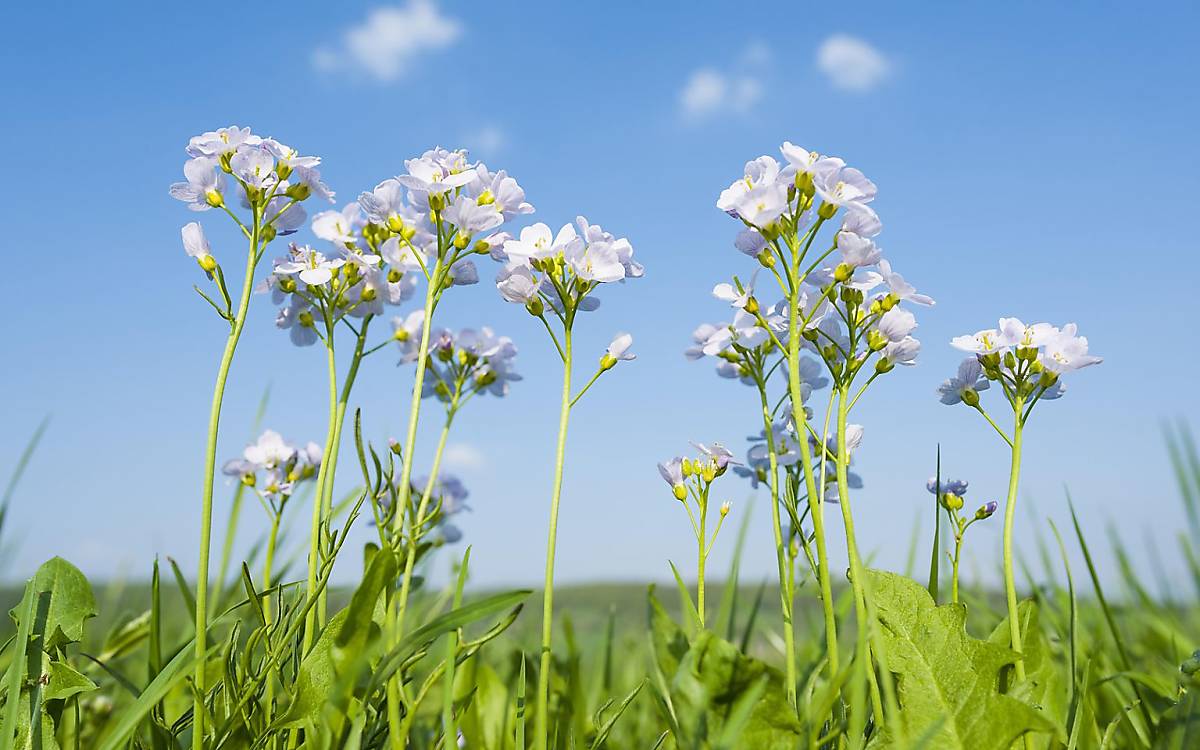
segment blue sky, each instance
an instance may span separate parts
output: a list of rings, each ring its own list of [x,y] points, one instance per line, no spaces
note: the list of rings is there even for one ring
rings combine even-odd
[[[1188,271],[1198,243],[1190,225],[1200,181],[1195,76],[1200,15],[1192,4],[930,4],[755,5],[638,3],[376,5],[315,3],[245,4],[229,15],[165,3],[78,6],[70,14],[31,2],[9,9],[0,51],[6,94],[0,141],[7,144],[0,207],[9,238],[0,477],[44,414],[53,422],[20,490],[6,535],[18,546],[11,578],[60,553],[98,575],[144,575],[155,553],[194,565],[204,425],[223,330],[190,289],[199,272],[180,250],[179,226],[195,218],[165,192],[179,176],[189,135],[236,122],[323,157],[322,172],[343,201],[404,169],[402,161],[436,144],[461,147],[517,177],[538,210],[533,218],[557,226],[580,213],[631,240],[647,270],[645,279],[604,292],[604,308],[583,321],[578,338],[583,362],[598,356],[614,331],[633,331],[639,359],[606,377],[574,413],[560,539],[560,580],[663,579],[669,558],[691,566],[690,529],[653,466],[696,439],[742,446],[756,425],[754,393],[680,356],[694,325],[728,313],[708,292],[716,281],[752,269],[730,246],[735,227],[712,203],[748,160],[790,141],[848,159],[880,185],[881,242],[896,268],[939,302],[919,315],[922,363],[884,378],[864,399],[856,418],[867,427],[858,467],[867,485],[855,498],[860,540],[884,566],[901,567],[918,513],[929,524],[924,483],[940,441],[945,471],[972,480],[971,503],[998,498],[1006,487],[1007,453],[977,416],[938,404],[932,392],[960,358],[946,342],[1007,315],[1079,325],[1105,364],[1072,376],[1068,397],[1037,410],[1028,439],[1020,532],[1028,539],[1036,518],[1065,519],[1064,486],[1069,486],[1094,538],[1115,522],[1139,553],[1154,539],[1171,571],[1181,568],[1171,549],[1183,519],[1162,447],[1160,421],[1197,414]],[[474,512],[463,520],[480,585],[540,580],[557,413],[558,363],[536,322],[498,299],[485,264],[482,285],[453,291],[443,306],[446,325],[491,325],[517,341],[524,378],[506,399],[476,401],[462,414],[452,445],[454,469],[471,487]],[[221,440],[222,456],[241,450],[261,392],[272,386],[267,422],[293,440],[320,440],[324,430],[324,369],[319,349],[295,349],[272,324],[270,300],[257,297],[234,369]],[[365,365],[355,399],[373,441],[402,432],[411,374],[382,353]],[[722,490],[740,508],[756,506],[750,576],[772,574],[767,506],[730,478]],[[999,537],[997,524],[980,533],[966,570],[991,576]],[[201,219],[227,265],[243,251],[213,212]],[[261,511],[248,505],[243,540],[263,529]],[[345,462],[338,486],[349,490],[357,472]],[[732,534],[711,563],[722,567]]]

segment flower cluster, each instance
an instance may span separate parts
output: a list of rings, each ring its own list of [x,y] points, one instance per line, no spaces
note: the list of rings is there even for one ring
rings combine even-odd
[[[339,211],[326,211],[313,217],[312,233],[332,246],[327,252],[304,245],[292,245],[287,256],[276,260],[272,274],[259,289],[272,291],[276,304],[283,304],[276,325],[287,330],[296,345],[310,345],[346,315],[363,319],[383,314],[388,306],[401,304],[412,296],[420,275],[440,288],[478,283],[478,271],[468,254],[489,252],[490,246],[502,244],[509,235],[501,233],[477,238],[513,217],[534,211],[517,182],[503,172],[491,173],[484,164],[468,162],[466,151],[449,151],[438,148],[406,162],[407,174],[386,180]]]
[[[510,382],[521,380],[521,376],[513,370],[517,349],[509,337],[495,335],[492,329],[486,326],[478,330],[464,329],[456,333],[445,328],[431,337],[430,348],[431,357],[422,389],[423,397],[435,396],[440,400],[456,407],[465,399],[476,393],[489,393],[498,397],[506,396]],[[401,322],[397,332],[406,330]]]
[[[1088,338],[1078,335],[1076,324],[1070,323],[1060,328],[1047,323],[1025,324],[1017,318],[1001,318],[997,328],[981,330],[974,334],[955,337],[951,342],[952,346],[973,355],[960,363],[957,374],[940,385],[938,391],[941,402],[950,405],[961,402],[978,409],[980,391],[987,390],[993,382],[998,383],[1010,403],[1033,403],[1039,400],[1052,400],[1061,397],[1066,389],[1060,377],[1066,373],[1100,363],[1103,359],[1088,353]]]
[[[233,216],[249,239],[254,232],[262,244],[268,243],[277,236],[291,234],[305,223],[307,215],[301,203],[312,196],[333,202],[334,193],[325,185],[317,168],[321,161],[319,157],[302,155],[295,149],[272,138],[254,135],[249,129],[231,126],[192,137],[186,149],[189,159],[184,166],[185,181],[172,184],[169,190],[171,196],[186,203],[193,211],[206,211],[212,208],[222,209]],[[200,223],[191,222],[182,229],[185,252],[196,260],[203,270],[211,276],[217,266]],[[249,225],[237,218],[228,206],[227,197],[230,179],[233,184],[237,204],[251,212],[252,220]]]
[[[315,477],[322,461],[322,450],[320,446],[312,442],[298,448],[286,442],[279,433],[269,429],[264,431],[256,441],[245,448],[241,457],[229,460],[221,469],[225,475],[239,478],[243,485],[253,488],[260,496],[279,511],[298,485]]]
[[[518,238],[491,245],[491,257],[504,264],[497,277],[497,288],[505,301],[525,305],[531,314],[541,317],[546,306],[561,316],[573,316],[576,311],[592,311],[600,305],[599,300],[591,294],[599,284],[641,277],[645,270],[633,257],[633,247],[627,239],[617,237],[579,216],[574,225],[566,224],[555,233],[543,222],[522,229]]]
[[[963,497],[967,491],[969,483],[965,480],[931,477],[926,481],[926,489],[937,497],[940,506],[953,515],[963,508],[965,502]],[[968,526],[976,520],[984,520],[992,516],[998,508],[998,503],[994,501],[989,501],[977,509],[971,521],[965,522]]]

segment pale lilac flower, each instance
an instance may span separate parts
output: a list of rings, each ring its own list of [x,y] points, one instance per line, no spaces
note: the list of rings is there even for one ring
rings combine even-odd
[[[319,238],[341,246],[355,243],[357,239],[357,232],[361,208],[358,203],[349,203],[340,211],[329,210],[316,214],[312,220],[312,231]]]
[[[425,270],[428,266],[428,255],[423,249],[397,236],[387,238],[380,249],[381,255],[391,267],[406,273],[419,270]]]
[[[250,128],[240,128],[236,126],[231,126],[214,131],[210,131],[191,138],[186,150],[189,155],[195,157],[218,157],[234,153],[240,145],[257,146],[262,143],[262,139],[252,134]]]
[[[522,229],[518,239],[505,241],[503,245],[505,255],[510,263],[528,265],[531,259],[543,259],[552,257],[578,240],[574,228],[569,224],[563,226],[555,236],[548,225],[539,222]]]
[[[825,204],[834,208],[841,207],[859,206],[870,202],[876,197],[877,187],[857,169],[831,163],[827,165],[819,164],[814,175],[814,189]]]
[[[889,341],[880,352],[882,359],[891,364],[909,366],[915,365],[920,349],[920,342],[911,336],[907,336],[898,341]]]
[[[565,259],[577,277],[586,281],[605,282],[619,281],[625,278],[625,269],[611,243],[600,240],[600,242],[572,242],[565,255]]]
[[[706,444],[695,442],[690,443],[707,457],[713,460],[719,473],[724,471],[728,465],[739,463],[733,460],[733,453],[719,443]]]
[[[977,354],[988,354],[1000,351],[1008,347],[1012,342],[997,329],[984,329],[972,335],[964,335],[956,337],[951,340],[951,345],[960,350]]]
[[[1013,346],[1029,348],[1037,348],[1049,343],[1060,335],[1060,329],[1048,323],[1038,323],[1027,326],[1020,320],[1016,318],[1001,318],[998,324],[1002,339],[1006,342],[1006,346]]]
[[[335,194],[321,179],[320,173],[317,169],[298,166],[293,169],[292,176],[296,181],[297,186],[305,188],[310,195],[331,203],[335,203]],[[293,191],[299,188],[293,187]]]
[[[935,304],[933,299],[929,296],[917,293],[915,287],[906,281],[900,274],[893,272],[891,265],[887,259],[881,259],[878,264],[883,283],[888,289],[890,294],[902,301],[908,301],[918,305],[931,306]]]
[[[721,193],[716,203],[716,207],[735,217],[740,217],[749,221],[739,210],[739,204],[747,193],[759,187],[776,185],[780,175],[780,168],[778,163],[774,158],[765,155],[746,163],[743,178],[736,180],[725,190]]]
[[[503,267],[497,277],[497,288],[504,299],[509,302],[521,304],[526,304],[538,298],[540,282],[534,275],[532,269],[524,265],[510,264]]]
[[[319,339],[311,306],[301,296],[295,295],[290,297],[289,302],[286,306],[281,307],[276,319],[276,327],[289,330],[289,338],[295,346],[311,346]]]
[[[461,234],[472,236],[478,232],[490,230],[500,225],[504,219],[499,210],[492,204],[481,205],[473,198],[460,194],[442,213],[443,218],[458,229]]]
[[[741,220],[760,229],[766,229],[774,225],[788,208],[787,191],[786,187],[774,183],[755,187],[741,195],[733,206]]]
[[[1084,368],[1102,362],[1102,358],[1088,354],[1088,341],[1086,337],[1078,336],[1076,323],[1069,323],[1056,335],[1046,343],[1044,352],[1040,359],[1047,370],[1059,374]]]
[[[345,260],[341,258],[328,258],[322,253],[308,246],[293,246],[290,250],[290,257],[283,262],[276,265],[275,272],[286,274],[299,274],[299,278],[307,284],[316,286],[329,282],[332,278],[333,272],[345,264]]]
[[[684,488],[684,478],[682,472],[682,458],[676,457],[665,462],[661,462],[657,464],[659,472],[662,477],[673,489],[678,488]]]
[[[188,204],[188,208],[195,211],[204,211],[214,206],[221,206],[223,201],[224,178],[217,161],[212,158],[201,156],[185,162],[183,171],[186,181],[172,184],[169,189],[169,195]]]
[[[465,285],[470,285],[478,283],[479,279],[477,268],[472,259],[461,259],[453,264],[447,271],[447,275],[450,280],[452,285],[458,286]]]
[[[722,301],[730,303],[731,307],[739,309],[744,309],[753,295],[758,271],[756,270],[749,282],[739,291],[736,286],[728,282],[717,284],[712,291],[713,296]]]
[[[188,256],[193,257],[206,272],[211,274],[217,263],[211,254],[211,248],[201,225],[196,222],[190,222],[182,227],[181,232],[182,240],[185,252]]]
[[[301,156],[297,150],[281,143],[275,139],[269,137],[261,140],[261,147],[271,154],[281,164],[290,169],[294,169],[298,167],[310,169],[319,165],[321,161],[320,157],[310,156]]]
[[[746,228],[737,234],[734,241],[735,248],[740,252],[751,257],[757,257],[767,246],[767,241],[757,229],[753,228]]]
[[[887,341],[895,343],[904,340],[917,327],[915,316],[909,311],[899,307],[895,307],[881,315],[875,327]]]
[[[393,317],[393,337],[397,342],[401,352],[401,363],[416,361],[420,355],[420,339],[422,335],[424,326],[424,310],[416,310],[404,317]]]
[[[230,159],[230,169],[237,178],[250,187],[261,188],[271,182],[276,178],[274,170],[275,166],[274,158],[266,151],[257,147],[239,148]]]
[[[969,483],[965,480],[946,478],[940,479],[940,492],[961,496],[966,494]],[[937,494],[939,487],[939,479],[935,476],[928,479],[926,483],[926,488],[930,493]]]
[[[526,215],[534,212],[534,207],[525,200],[525,193],[514,178],[508,176],[504,169],[492,174],[481,162],[475,169],[475,178],[467,187],[467,194],[481,203],[490,203],[502,216],[504,220],[509,220],[518,215]]]
[[[418,158],[406,160],[405,164],[408,174],[397,177],[398,181],[409,189],[426,196],[441,195],[449,191],[466,185],[476,178],[475,168],[466,162],[466,151],[450,151],[438,148],[427,152]]]
[[[294,233],[307,221],[307,213],[301,204],[285,196],[281,195],[270,200],[264,209],[263,216],[276,231],[279,236],[286,236]]]
[[[970,357],[961,361],[956,375],[952,378],[946,380],[937,389],[942,404],[952,405],[964,401],[964,394],[973,394],[977,404],[977,393],[990,388],[990,383],[983,375],[982,366],[976,357]]]
[[[404,188],[396,178],[390,178],[381,182],[370,192],[362,192],[356,200],[365,214],[373,222],[397,231],[400,227],[411,215],[411,208],[406,204]]]
[[[853,268],[857,268],[876,264],[882,258],[882,252],[872,240],[854,233],[844,230],[837,233],[836,238],[837,247],[842,256],[842,261]]]
[[[636,355],[629,351],[633,342],[633,338],[631,334],[625,333],[618,333],[611,342],[601,360],[601,368],[606,370],[611,368],[621,361],[630,361],[636,359]]]
[[[865,238],[872,238],[878,235],[882,229],[882,224],[877,214],[869,205],[858,203],[849,206],[843,218],[841,230],[852,233]]]
[[[715,325],[706,323],[700,325],[693,331],[692,336],[694,346],[690,347],[684,351],[685,357],[690,360],[697,360],[706,356],[705,348],[713,338],[721,329]]]

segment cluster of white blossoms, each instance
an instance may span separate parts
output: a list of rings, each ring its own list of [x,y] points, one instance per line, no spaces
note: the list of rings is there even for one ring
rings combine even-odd
[[[239,479],[244,485],[252,488],[262,497],[278,509],[294,492],[297,485],[315,477],[322,461],[322,448],[312,441],[299,448],[286,442],[279,433],[269,429],[264,431],[256,441],[246,446],[241,457],[227,461],[221,470],[224,474]]]
[[[1088,353],[1088,338],[1078,335],[1076,324],[1070,323],[1060,328],[1047,323],[1025,324],[1017,318],[1001,318],[997,328],[982,330],[974,334],[955,337],[950,343],[956,348],[973,354],[961,362],[955,376],[943,382],[937,390],[941,402],[950,405],[962,402],[972,407],[979,406],[979,392],[990,388],[991,383],[998,383],[1010,402],[1032,403],[1036,401],[1058,399],[1066,390],[1060,377],[1064,374],[1099,363],[1103,359]]]
[[[517,182],[502,171],[492,174],[483,163],[469,163],[466,151],[449,151],[438,148],[405,162],[407,173],[384,181],[339,211],[326,211],[313,217],[312,233],[331,245],[327,252],[303,245],[292,245],[287,256],[276,260],[273,272],[259,290],[272,291],[276,304],[284,304],[276,321],[297,345],[311,345],[321,337],[321,328],[330,327],[345,316],[365,318],[384,314],[388,306],[397,305],[410,299],[421,276],[444,287],[478,283],[478,271],[469,254],[486,253],[509,237],[506,233],[487,234],[515,216],[534,211]],[[433,280],[432,273],[439,263],[446,269]]]
[[[617,237],[579,216],[574,225],[566,224],[555,233],[544,222],[522,228],[518,238],[491,244],[491,258],[504,264],[497,277],[497,289],[506,301],[524,305],[532,315],[541,317],[547,306],[560,315],[573,315],[575,311],[590,311],[599,307],[599,299],[591,295],[598,285],[641,277],[644,272],[642,265],[633,259],[633,247],[627,239]]]
[[[507,395],[510,382],[518,381],[522,378],[513,368],[518,349],[509,337],[496,335],[492,329],[485,326],[478,330],[464,329],[456,333],[446,328],[432,335],[430,341],[430,358],[422,390],[422,397],[435,396],[442,401],[458,405],[464,397],[477,393],[489,393],[498,397]],[[397,331],[405,330],[402,323]]]
[[[798,492],[803,494],[804,488],[802,473],[800,447],[792,417],[785,417],[772,424],[772,433],[770,442],[765,429],[747,439],[750,445],[744,465],[737,465],[732,468],[736,475],[748,479],[754,489],[767,483],[770,466],[771,445],[773,445],[777,464],[788,475]],[[821,444],[811,433],[808,438],[811,453],[815,458],[814,474],[823,488],[822,495],[825,502],[837,503],[839,499],[836,483],[836,468],[837,446],[836,435],[827,438],[823,452]],[[862,444],[864,432],[863,425],[849,424],[846,431],[848,464],[853,466],[855,450]],[[853,471],[847,471],[848,489],[860,489],[864,486],[860,475]]]
[[[323,183],[318,168],[320,157],[300,155],[297,150],[272,138],[253,135],[249,129],[231,126],[192,137],[186,149],[189,159],[184,166],[185,181],[172,184],[169,190],[172,197],[185,202],[193,211],[205,211],[215,207],[224,210],[236,218],[229,206],[227,192],[232,179],[238,205],[253,212],[261,241],[266,244],[277,236],[291,234],[305,223],[307,215],[301,203],[312,196],[332,202],[335,194]],[[184,250],[211,276],[218,266],[200,223],[191,222],[182,230]],[[243,231],[249,233],[250,229],[238,219]]]

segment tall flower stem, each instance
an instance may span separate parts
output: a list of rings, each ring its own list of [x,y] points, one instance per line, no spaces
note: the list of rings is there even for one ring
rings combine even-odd
[[[571,403],[572,341],[571,320],[569,312],[564,328],[563,381],[558,440],[550,512],[544,584],[540,667],[538,677],[538,690],[536,707],[535,746],[538,750],[546,750],[548,742],[549,720],[548,714],[550,680],[552,665],[553,588],[556,547],[557,523],[564,469],[566,441]]]
[[[408,426],[401,459],[401,475],[397,492],[397,504],[393,529],[398,538],[402,533],[406,510],[411,494],[411,476],[424,378],[427,366],[432,317],[442,279],[442,263],[439,252],[439,258],[428,276],[421,335],[414,384],[410,401]],[[396,675],[389,680],[387,694],[387,712],[391,747],[400,750],[405,746],[406,739],[402,734],[400,710],[401,698],[401,679]],[[402,634],[403,622],[402,614],[393,603],[387,607],[387,631],[390,635],[389,645],[394,646],[399,643]]]
[[[242,290],[237,311],[233,319],[216,377],[207,434],[201,505],[201,527],[198,571],[196,589],[195,638],[194,704],[192,745],[195,750],[202,750],[204,743],[205,724],[206,664],[207,597],[212,518],[212,504],[218,432],[224,393],[234,354],[244,326],[253,289],[254,274],[259,254],[261,222],[261,207],[253,210],[253,222]]]
[[[350,365],[335,409],[330,442],[326,443],[325,454],[322,458],[322,466],[325,470],[325,481],[321,486],[324,496],[321,502],[323,518],[330,519],[333,513],[333,497],[342,430],[349,400],[363,356],[367,332],[372,317],[368,316],[364,320],[358,334]],[[328,587],[321,589],[316,610],[319,627],[324,627],[327,621],[328,601]]]
[[[768,446],[769,468],[769,483],[774,537],[776,546],[781,606],[784,629],[786,668],[786,693],[788,702],[794,711],[797,707],[797,674],[795,640],[793,621],[793,597],[791,564],[788,560],[779,507],[780,500],[778,462],[771,415],[771,409],[764,383],[760,381],[758,386],[763,414],[763,424]]]
[[[846,442],[847,418],[850,403],[848,384],[839,387],[837,403],[837,436],[836,475],[840,508],[843,518],[857,622],[857,653],[859,658],[864,660],[871,697],[871,704],[876,725],[883,726],[884,718],[878,684],[874,677],[874,671],[868,643],[868,634],[872,626],[868,611],[864,587],[865,573],[858,550],[849,493],[848,467],[850,458]]]
[[[263,589],[267,591],[271,586],[272,571],[282,513],[273,513],[265,555],[262,584]],[[266,695],[265,702],[268,712],[273,711],[274,691],[274,678],[267,676],[265,687]],[[268,594],[263,599],[263,610],[264,624],[270,626],[272,619],[272,613],[271,598]]]
[[[824,617],[828,665],[830,679],[835,681],[839,668],[838,643],[829,569],[823,511],[823,496],[817,489],[813,471],[813,459],[807,436],[807,415],[803,403],[800,373],[799,292],[799,255],[793,253],[791,276],[794,280],[789,298],[789,308],[787,354],[789,392],[805,484],[817,551],[817,572]]]
[[[707,545],[706,526],[708,503],[708,488],[706,487],[703,494],[699,509],[698,559],[697,572],[697,605],[699,625],[701,630],[705,630],[706,618],[705,591],[705,565],[707,554]]]
[[[306,654],[316,638],[316,632],[323,619],[319,614],[319,596],[317,586],[321,552],[321,527],[324,516],[324,497],[326,484],[331,483],[329,479],[330,461],[323,455],[316,482],[310,528],[310,547],[308,560],[307,597],[318,597],[318,605],[308,610],[302,647],[302,655]],[[327,357],[329,410],[324,450],[327,454],[334,439],[338,400],[337,373],[334,340],[334,325],[327,317],[325,338]]]
[[[1008,493],[1006,502],[1003,535],[1003,554],[1006,595],[1011,642],[1011,646],[1017,653],[1015,667],[1017,679],[1024,680],[1026,676],[1022,652],[1022,643],[1013,562],[1013,532],[1022,453],[1022,438],[1023,428],[1022,413],[1024,405],[1024,397],[1016,396],[1013,405],[1015,415],[1011,446],[1011,461]]]

